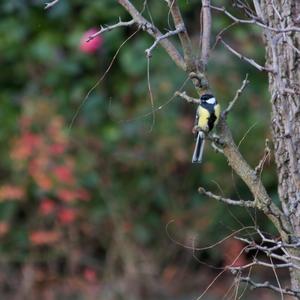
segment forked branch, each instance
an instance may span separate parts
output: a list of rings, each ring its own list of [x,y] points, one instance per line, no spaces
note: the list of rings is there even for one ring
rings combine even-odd
[[[279,293],[286,295],[289,295],[297,297],[299,300],[300,296],[300,291],[286,288],[278,287],[273,285],[268,282],[260,283],[255,282],[249,277],[241,277],[238,279],[242,282],[248,283],[251,287],[253,289],[263,288],[272,290]]]
[[[178,27],[177,29],[172,31],[168,31],[168,32],[156,38],[152,46],[145,50],[145,52],[148,58],[150,58],[152,56],[152,52],[155,47],[159,44],[159,42],[170,37],[178,34],[184,30],[184,28],[182,27]]]
[[[184,29],[179,33],[179,36],[184,55],[184,59],[187,67],[187,72],[195,71],[195,63],[193,55],[192,50],[191,42],[183,19],[178,5],[177,0],[166,0],[167,3],[171,12],[172,16],[176,29],[180,28]]]
[[[125,9],[132,17],[136,24],[141,27],[141,29],[145,31],[150,35],[156,39],[157,39],[164,35],[151,23],[152,22],[147,21],[133,5],[129,0],[118,0],[118,3],[122,5]],[[181,55],[172,43],[167,39],[161,39],[160,42],[159,42],[169,55],[172,60],[177,64],[177,66],[184,70],[186,70],[186,65]]]
[[[95,37],[104,33],[107,31],[110,31],[116,28],[121,27],[127,27],[131,26],[135,24],[135,21],[133,19],[129,21],[125,22],[122,21],[121,18],[120,18],[118,23],[112,25],[102,26],[101,25],[100,30],[88,37],[87,42],[88,42],[95,38]]]
[[[188,103],[200,104],[200,100],[187,95],[185,91],[183,92],[179,92],[178,90],[175,94],[175,95],[180,97],[186,101]]]

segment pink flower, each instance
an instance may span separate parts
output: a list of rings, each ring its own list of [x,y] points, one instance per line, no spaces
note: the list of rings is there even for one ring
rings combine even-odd
[[[62,208],[60,211],[58,216],[59,220],[61,223],[66,225],[74,222],[77,216],[76,212],[73,209],[69,208]]]
[[[55,211],[56,207],[56,205],[54,201],[50,199],[46,198],[41,202],[41,203],[39,207],[39,212],[43,215],[47,215],[51,214]]]
[[[100,48],[103,43],[103,38],[99,35],[90,40],[88,39],[99,30],[95,29],[97,28],[92,28],[84,33],[80,41],[80,50],[81,52],[90,54],[96,52],[98,48]]]

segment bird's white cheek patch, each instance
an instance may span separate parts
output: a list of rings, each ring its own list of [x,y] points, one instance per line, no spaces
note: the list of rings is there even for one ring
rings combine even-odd
[[[215,98],[211,98],[206,101],[206,102],[210,104],[215,104],[216,103],[216,99]]]

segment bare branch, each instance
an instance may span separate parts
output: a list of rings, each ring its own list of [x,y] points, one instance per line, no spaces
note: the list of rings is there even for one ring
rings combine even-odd
[[[249,245],[245,249],[246,252],[253,250],[261,251],[272,261],[271,259],[274,258],[287,264],[289,264],[290,269],[295,269],[300,270],[299,261],[300,261],[300,257],[290,254],[290,251],[285,250],[285,243],[279,240],[275,240],[271,239],[265,237],[261,231],[257,228],[255,229],[261,238],[260,245],[253,240],[247,239],[248,238],[234,237],[237,239]],[[254,264],[264,265],[266,262],[259,262],[256,260],[254,260]],[[283,254],[278,254],[278,250],[282,250]],[[290,246],[292,244],[286,244]],[[245,268],[245,266],[242,267]]]
[[[241,94],[247,85],[248,84],[249,84],[248,78],[248,74],[246,74],[246,76],[244,80],[243,81],[242,85],[237,91],[234,98],[233,99],[229,104],[227,108],[224,110],[223,115],[226,118],[228,114],[231,110]]]
[[[113,25],[103,26],[101,26],[99,31],[98,31],[92,35],[88,37],[87,42],[91,41],[93,39],[97,36],[107,31],[110,31],[116,28],[121,27],[125,27],[130,26],[136,23],[135,22],[133,19],[129,21],[125,22],[121,21],[121,19],[119,19],[119,22]]]
[[[199,187],[198,190],[198,192],[214,199],[220,201],[224,202],[231,205],[236,205],[246,207],[255,207],[255,202],[253,201],[238,200],[234,200],[226,198],[224,198],[220,196],[216,195],[209,191],[206,191],[203,187]]]
[[[45,8],[43,9],[47,9],[53,6],[59,2],[59,0],[53,0],[53,1],[45,3]]]
[[[255,13],[249,5],[249,4],[242,0],[236,0],[235,4],[234,2],[234,7],[235,5],[239,8],[242,9],[247,16],[251,18],[258,19],[258,18],[255,14]]]
[[[216,36],[215,42],[213,46],[212,45],[212,50],[214,50],[220,40],[220,39],[224,32],[225,32],[237,24],[239,23],[234,22],[232,23],[221,30]]]
[[[276,268],[274,269],[280,268],[284,268],[295,267],[294,265],[290,263],[274,264],[269,263],[255,259],[254,260],[254,261],[245,265],[241,266],[234,267],[228,266],[227,268],[232,271],[239,271],[250,268],[251,267],[257,265],[272,268]]]
[[[160,41],[174,35],[176,35],[183,31],[185,29],[182,27],[178,27],[177,29],[172,31],[168,31],[167,33],[156,38],[154,42],[151,47],[145,50],[147,56],[149,59],[152,55],[152,52],[155,47],[157,46]]]
[[[223,45],[231,52],[241,59],[247,62],[256,68],[260,71],[265,71],[272,72],[273,70],[269,68],[264,67],[260,65],[252,59],[246,57],[241,54],[235,50],[230,46],[226,43],[224,41],[220,36],[220,39]]]
[[[187,101],[189,103],[200,104],[200,100],[192,97],[188,96],[184,90],[184,92],[180,92],[178,90],[175,94],[175,95],[180,97]]]
[[[162,34],[153,24],[146,20],[132,4],[129,0],[118,0],[119,4],[123,6],[126,10],[132,17],[137,24],[145,31],[149,34],[156,39],[163,35]],[[160,42],[161,45],[166,51],[172,59],[181,69],[186,70],[186,65],[181,55],[175,47],[170,41],[166,39],[162,39]]]
[[[291,27],[281,28],[281,29],[268,26],[261,22],[256,19],[258,18],[254,18],[249,20],[240,19],[234,16],[223,7],[219,7],[211,5],[210,6],[211,8],[217,11],[223,12],[226,15],[230,18],[235,22],[237,23],[250,24],[254,24],[264,29],[265,29],[279,33],[291,32],[295,31],[296,32],[300,32],[300,27]]]
[[[202,0],[202,37],[201,44],[202,48],[201,55],[201,59],[202,65],[205,71],[206,64],[207,66],[210,50],[210,46],[211,26],[211,15],[210,4],[210,0]]]
[[[179,37],[183,51],[184,55],[184,59],[187,67],[187,71],[194,71],[195,67],[194,59],[193,56],[191,43],[186,27],[176,0],[166,0],[167,3],[170,9],[172,16],[176,29],[180,28],[184,29],[179,33]]]
[[[265,147],[263,156],[258,165],[256,166],[255,171],[255,172],[257,175],[262,172],[264,165],[267,159],[270,158],[271,150],[269,146],[269,141],[267,138],[265,142]]]
[[[300,248],[300,242],[294,243],[292,244],[284,242],[280,240],[275,240],[264,237],[266,236],[258,229],[260,228],[256,228],[257,233],[258,233],[262,240],[264,242],[276,244],[276,245],[273,250],[276,250],[283,247],[288,248],[293,248],[295,249]],[[270,249],[272,249],[271,247]]]
[[[237,237],[234,238],[248,244],[249,246],[246,250],[247,252],[251,250],[258,250],[265,253],[266,255],[266,256],[270,257],[286,262],[286,263],[291,262],[291,257],[289,256],[283,255],[279,255],[272,252],[282,248],[282,246],[278,246],[269,248],[270,247],[264,246],[262,246],[258,244],[254,241],[249,240],[245,238]]]
[[[300,297],[300,291],[296,290],[288,289],[286,288],[284,289],[273,285],[268,282],[261,283],[257,283],[250,279],[252,278],[248,277],[241,277],[238,279],[242,282],[245,282],[249,284],[250,284],[253,289],[260,288],[266,288],[283,294],[288,295],[294,296],[298,298]]]

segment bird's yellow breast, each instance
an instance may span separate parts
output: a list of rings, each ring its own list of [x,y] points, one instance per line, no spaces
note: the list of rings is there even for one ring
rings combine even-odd
[[[209,111],[204,108],[200,106],[198,108],[198,124],[197,124],[201,129],[205,131],[209,129],[207,127],[208,125],[208,120],[210,115]]]
[[[218,123],[221,111],[220,105],[216,104],[215,106],[209,106],[205,107],[199,106],[198,109],[197,114],[198,116],[197,125],[201,130],[205,131],[209,131]]]

